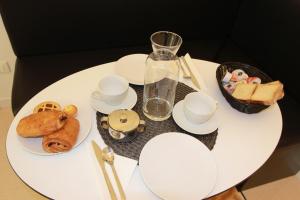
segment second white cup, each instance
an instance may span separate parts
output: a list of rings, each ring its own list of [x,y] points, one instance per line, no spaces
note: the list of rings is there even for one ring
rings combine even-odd
[[[206,122],[208,120],[212,117],[215,112],[217,108],[217,101],[216,101],[211,97],[210,96],[203,92],[192,92],[187,95],[184,99],[184,108],[183,108],[186,118],[190,121],[197,124]]]
[[[121,104],[124,99],[126,98],[129,86],[129,85],[128,81],[124,78],[120,76],[112,74],[111,75],[107,75],[105,76],[99,81],[97,90],[92,93],[92,96],[95,100],[99,100],[111,105],[117,105]]]

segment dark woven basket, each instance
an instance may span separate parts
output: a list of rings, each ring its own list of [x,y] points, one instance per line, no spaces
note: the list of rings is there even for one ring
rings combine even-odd
[[[249,103],[239,100],[235,98],[230,94],[226,91],[222,84],[222,80],[226,72],[226,68],[229,72],[231,72],[236,69],[241,69],[245,71],[250,77],[259,77],[262,81],[262,83],[267,83],[272,81],[272,79],[267,75],[266,74],[255,67],[245,64],[237,62],[227,62],[223,63],[219,66],[218,67],[216,71],[216,76],[219,87],[222,93],[225,98],[233,108],[234,108],[241,112],[249,114],[256,113],[257,113],[267,108],[268,106],[260,104]]]

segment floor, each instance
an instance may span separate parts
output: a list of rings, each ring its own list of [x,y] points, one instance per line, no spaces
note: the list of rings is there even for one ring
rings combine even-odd
[[[39,200],[46,199],[39,194],[34,191],[19,179],[11,167],[7,159],[6,152],[5,144],[6,140],[6,135],[10,124],[13,119],[13,116],[10,108],[0,108],[0,169],[1,167],[0,174],[0,200],[17,200],[21,199]]]
[[[15,200],[24,199],[37,200],[41,200],[48,199],[34,191],[18,178],[9,164],[6,155],[5,140],[6,142],[6,135],[10,124],[13,119],[13,116],[10,107],[0,107],[0,174],[0,200]],[[214,200],[244,200],[242,199],[251,200],[295,200],[300,199],[300,172],[295,176],[289,177],[276,181],[256,187],[246,190],[241,193],[238,192],[233,188],[224,193],[209,199]]]

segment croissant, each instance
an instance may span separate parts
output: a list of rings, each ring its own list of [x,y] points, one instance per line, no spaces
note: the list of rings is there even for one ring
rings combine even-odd
[[[64,126],[67,118],[67,115],[63,112],[54,110],[52,111],[44,111],[32,114],[29,115],[21,119],[18,124],[16,130],[19,135],[23,137],[37,137],[47,135],[59,130],[60,129]]]
[[[70,150],[75,144],[76,143],[79,132],[80,126],[79,121],[73,117],[69,117],[64,127],[56,132],[49,135],[47,135],[43,137],[42,145],[44,150],[48,152],[53,153],[62,152]]]

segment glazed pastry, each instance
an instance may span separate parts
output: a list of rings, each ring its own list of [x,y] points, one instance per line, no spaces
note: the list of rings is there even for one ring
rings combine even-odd
[[[80,129],[80,125],[78,120],[72,117],[69,117],[64,127],[58,131],[52,134],[43,137],[42,145],[44,150],[48,152],[53,153],[69,151],[75,144],[77,140],[78,134]]]
[[[75,117],[77,113],[77,107],[74,105],[69,105],[63,108],[63,112],[65,112],[68,116],[72,116]]]
[[[60,111],[54,111],[44,111],[32,114],[29,115],[21,119],[18,124],[16,129],[18,134],[23,137],[35,137],[47,135],[59,130],[60,129],[64,126],[67,118],[66,114]]]

